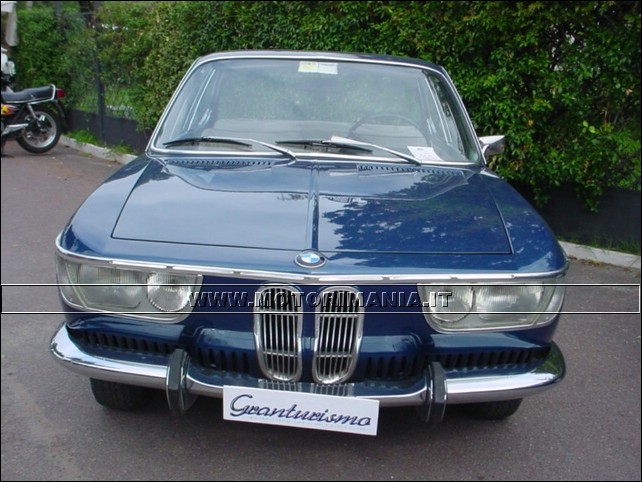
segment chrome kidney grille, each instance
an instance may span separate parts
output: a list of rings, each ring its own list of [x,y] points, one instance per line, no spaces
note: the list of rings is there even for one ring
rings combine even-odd
[[[302,372],[302,357],[301,342],[303,311],[300,292],[292,287],[278,285],[268,285],[259,289],[255,296],[254,321],[254,335],[257,348],[259,364],[263,373],[271,380],[292,382],[299,380]]]
[[[312,377],[315,382],[321,384],[341,383],[351,376],[355,368],[363,330],[363,301],[360,293],[352,287],[334,287],[323,290],[318,296],[315,317],[315,334],[313,342]],[[296,288],[280,285],[266,285],[257,291],[254,316],[254,332],[260,366],[264,374],[271,380],[293,382],[299,381],[302,373],[302,324],[303,316],[302,295]]]

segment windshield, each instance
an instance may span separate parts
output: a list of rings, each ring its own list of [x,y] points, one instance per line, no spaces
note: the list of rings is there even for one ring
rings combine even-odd
[[[462,115],[449,86],[437,73],[416,67],[363,62],[286,59],[244,59],[210,61],[191,71],[163,118],[153,142],[156,150],[239,153],[265,151],[265,145],[281,146],[299,157],[320,156],[378,158],[404,158],[429,163],[473,163],[478,161],[478,154],[471,130]],[[240,144],[237,139],[249,141]]]

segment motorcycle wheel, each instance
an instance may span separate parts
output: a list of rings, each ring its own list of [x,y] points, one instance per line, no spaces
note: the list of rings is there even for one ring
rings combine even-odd
[[[43,153],[52,149],[59,141],[61,134],[61,122],[57,113],[45,106],[35,106],[34,111],[36,116],[39,120],[39,129],[33,129],[31,126],[33,119],[29,114],[26,121],[30,123],[30,127],[25,128],[21,136],[16,139],[19,145],[26,150],[33,153]]]

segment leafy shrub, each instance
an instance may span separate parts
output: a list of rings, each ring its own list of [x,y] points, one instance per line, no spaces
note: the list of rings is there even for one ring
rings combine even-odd
[[[32,9],[30,10],[20,10],[19,23],[20,44],[12,51],[16,65],[16,77],[18,85],[24,88],[51,83],[59,85],[68,85],[69,77],[62,67],[65,61],[65,51],[59,47],[64,44],[65,35],[63,30],[59,28],[52,9]]]
[[[38,70],[41,63],[51,63],[48,52],[56,48],[55,59],[70,72],[95,71],[87,64],[90,51],[100,59],[102,76],[127,87],[127,101],[141,129],[152,128],[188,66],[199,56],[216,51],[244,49],[296,49],[374,53],[418,57],[444,66],[452,74],[480,135],[507,134],[507,153],[492,160],[491,166],[508,179],[531,186],[538,201],[545,201],[550,187],[570,184],[589,207],[594,208],[605,185],[640,189],[640,1],[495,2],[445,1],[440,2],[352,1],[232,1],[184,2],[102,2],[95,28],[89,36],[75,28],[65,28],[62,35],[45,11],[20,12],[21,37],[35,55],[27,66],[22,50],[17,68],[22,80],[66,75],[61,69]],[[80,74],[72,74],[73,90],[91,88],[78,81]],[[68,49],[57,48],[64,37]]]

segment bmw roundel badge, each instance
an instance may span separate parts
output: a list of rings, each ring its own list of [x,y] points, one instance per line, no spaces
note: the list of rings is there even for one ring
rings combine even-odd
[[[298,254],[295,258],[295,263],[300,266],[306,268],[318,268],[322,266],[326,263],[326,259],[319,253],[315,251],[311,250],[307,250]]]

